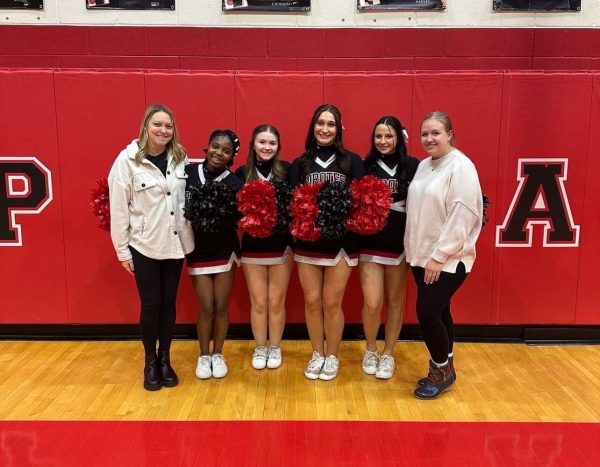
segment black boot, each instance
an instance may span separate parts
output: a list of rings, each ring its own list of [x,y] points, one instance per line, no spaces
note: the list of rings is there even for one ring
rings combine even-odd
[[[443,366],[438,368],[436,364],[432,361],[430,361],[429,374],[429,382],[422,386],[417,386],[414,392],[415,397],[422,399],[435,399],[454,383],[455,378],[452,374],[452,369],[449,362]]]
[[[162,385],[166,387],[173,387],[178,385],[178,377],[174,370],[171,366],[170,361],[170,354],[169,350],[158,350],[158,358],[160,370],[162,381]]]
[[[455,382],[456,380],[456,372],[453,363],[453,356],[451,356],[448,358],[451,369],[452,375],[454,379]],[[424,378],[422,378],[417,382],[418,386],[423,386],[431,382],[429,373],[428,376]]]
[[[145,355],[144,380],[144,388],[149,391],[154,391],[158,390],[162,387],[161,374],[157,357],[157,355],[153,353]]]

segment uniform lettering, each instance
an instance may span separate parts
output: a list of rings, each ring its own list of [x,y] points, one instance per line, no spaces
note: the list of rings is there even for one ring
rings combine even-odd
[[[340,182],[338,181],[345,182],[346,180],[346,175],[336,172],[317,172],[306,175],[306,183],[311,184],[322,182]]]

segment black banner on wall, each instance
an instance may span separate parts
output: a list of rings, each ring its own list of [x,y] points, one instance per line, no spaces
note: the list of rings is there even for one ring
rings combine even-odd
[[[222,10],[227,11],[234,11],[238,10],[251,11],[310,11],[311,7],[311,0],[237,0],[222,0]]]
[[[0,0],[0,9],[43,9],[43,0]]]
[[[175,0],[85,0],[87,9],[120,9],[143,10],[175,10]]]
[[[518,11],[529,10],[562,11],[581,11],[581,0],[493,0],[493,6],[494,10],[513,10]]]
[[[358,0],[358,9],[361,10],[442,10],[446,8],[447,0]]]

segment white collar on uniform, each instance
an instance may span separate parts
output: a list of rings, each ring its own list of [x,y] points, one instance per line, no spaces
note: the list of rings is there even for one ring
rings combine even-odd
[[[377,159],[377,164],[387,173],[392,177],[396,175],[398,164],[397,164],[392,168],[391,168],[380,158]]]
[[[332,154],[330,158],[329,158],[325,161],[323,161],[317,157],[315,159],[316,163],[320,165],[323,168],[327,168],[335,159],[336,157],[336,153]]]
[[[206,181],[203,170],[203,163],[199,163],[198,166],[198,171],[201,184],[203,185],[207,182]],[[224,169],[226,170],[213,180],[213,181],[218,182],[224,179],[229,173],[229,169]]]
[[[273,175],[273,171],[271,170],[268,175],[268,176],[265,177],[265,176],[261,174],[259,170],[256,170],[257,175],[260,180],[270,181],[271,180]]]

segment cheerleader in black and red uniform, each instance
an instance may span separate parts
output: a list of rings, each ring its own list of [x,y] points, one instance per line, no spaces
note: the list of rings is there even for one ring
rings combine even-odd
[[[405,141],[407,134],[399,120],[391,115],[378,120],[375,124],[371,139],[371,149],[365,160],[366,172],[386,182],[392,192],[392,204],[385,227],[380,233],[361,237],[360,276],[364,302],[362,312],[364,330],[367,343],[362,365],[363,372],[381,379],[388,379],[392,377],[395,369],[394,350],[402,326],[405,303],[405,289],[407,268],[403,243],[406,220],[406,198],[408,186],[414,175],[419,163],[418,159],[408,156]],[[382,355],[378,356],[376,338],[381,322],[381,310],[385,299],[387,314],[385,326],[385,343]]]
[[[295,241],[294,252],[304,296],[306,322],[313,350],[313,354],[305,370],[305,376],[310,379],[330,380],[336,377],[339,370],[338,352],[344,325],[344,316],[342,308],[342,301],[347,283],[353,266],[358,265],[358,253],[359,249],[357,236],[348,232],[340,240]],[[326,104],[317,108],[310,123],[305,145],[306,152],[293,161],[290,170],[290,179],[292,186],[306,183],[310,184],[329,181],[341,181],[349,184],[352,180],[361,178],[364,173],[364,166],[360,157],[344,148],[342,138],[342,124],[340,111],[334,105]],[[327,343],[327,352],[325,352],[325,339]]]
[[[197,322],[197,329],[201,353],[198,359],[196,375],[200,380],[212,377],[221,378],[227,374],[228,370],[222,350],[229,323],[229,300],[239,255],[239,242],[236,231],[235,220],[233,211],[229,219],[222,219],[220,226],[216,232],[206,232],[198,228],[194,228],[195,250],[186,256],[187,268],[200,303],[200,310]],[[186,167],[188,177],[186,187],[186,197],[189,201],[191,187],[204,185],[208,182],[223,183],[229,185],[231,199],[222,201],[232,203],[236,192],[242,187],[242,181],[228,169],[239,150],[239,139],[231,130],[216,130],[211,134],[204,162],[197,164],[191,164]],[[212,355],[210,351],[210,340],[213,340]]]
[[[291,236],[287,233],[276,232],[265,238],[254,237],[247,233],[242,235],[241,260],[251,300],[251,325],[256,344],[251,364],[255,369],[278,368],[282,362],[280,344],[285,324],[285,300],[293,264],[291,245]],[[264,124],[255,128],[250,141],[248,158],[245,166],[240,167],[236,172],[237,176],[247,183],[257,180],[286,183],[288,179],[289,162],[280,161],[281,145],[278,129],[270,125]]]

